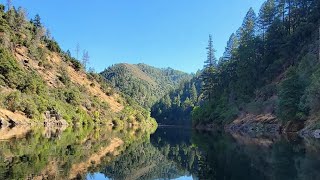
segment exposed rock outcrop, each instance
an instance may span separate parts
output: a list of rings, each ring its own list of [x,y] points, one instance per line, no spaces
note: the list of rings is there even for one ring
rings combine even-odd
[[[260,135],[274,135],[279,134],[282,132],[282,128],[281,124],[278,119],[274,115],[270,114],[256,115],[248,114],[241,117],[240,117],[227,126],[224,127],[227,132],[236,133],[248,134],[253,136]]]
[[[45,114],[45,118],[44,125],[46,128],[51,127],[64,127],[68,126],[68,122],[67,124],[66,120],[62,119],[61,115],[55,110],[49,110],[51,111],[46,111]]]

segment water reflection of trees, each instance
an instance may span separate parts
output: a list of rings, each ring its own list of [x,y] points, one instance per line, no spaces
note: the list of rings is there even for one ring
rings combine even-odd
[[[286,180],[297,179],[319,179],[320,155],[316,147],[320,145],[319,142],[311,141],[304,141],[298,138],[262,137],[247,137],[239,135],[232,135],[216,132],[194,132],[185,129],[167,128],[160,129],[150,138],[151,144],[148,140],[128,147],[125,151],[102,171],[105,175],[114,179],[152,179],[163,178],[168,179],[186,175],[191,175],[196,179],[219,179],[232,180],[245,179],[249,180],[264,179]]]
[[[127,150],[106,167],[104,168],[103,173],[107,176],[113,179],[119,180],[126,179],[151,179],[164,178],[169,179],[178,177],[185,174],[184,170],[179,169],[173,161],[171,161],[166,157],[156,148],[149,142],[144,142],[140,143],[129,146]]]
[[[99,128],[92,126],[87,126],[85,127],[69,128],[62,131],[55,131],[48,133],[48,129],[35,129],[31,130],[23,136],[19,136],[19,138],[12,138],[5,141],[0,141],[0,179],[32,179],[36,178],[45,179],[65,179],[70,175],[73,165],[87,161],[92,155],[102,150],[101,149],[109,146],[112,139],[120,137],[123,141],[128,142],[135,138],[138,139],[143,134],[147,134],[139,131],[128,133],[120,133],[119,131],[103,128]],[[79,171],[80,178],[86,175]],[[98,164],[92,164],[92,169]],[[48,139],[47,134],[51,134]],[[77,174],[78,172],[71,172]]]
[[[302,179],[320,179],[320,174],[318,170],[320,167],[319,152],[314,150],[307,141],[303,141],[299,138],[293,139],[280,138],[276,140],[272,139],[273,143],[269,146],[265,146],[265,143],[260,143],[255,138],[251,143],[249,139],[245,141],[237,139],[229,135],[218,133],[194,133],[192,142],[203,150],[204,162],[199,162],[199,179],[224,179],[228,180],[239,179],[263,179],[287,180]],[[265,137],[260,140],[265,142]],[[320,144],[318,142],[314,144]]]
[[[163,131],[159,128],[156,133],[149,139],[145,141],[133,143],[119,156],[114,159],[114,161],[102,169],[103,174],[110,178],[118,180],[127,179],[171,179],[183,176],[189,176],[193,174],[195,178],[199,157],[200,159],[200,154],[196,147],[192,146],[190,139],[191,135],[189,130],[185,131],[183,130],[175,134],[175,136],[171,136],[174,131],[178,132],[173,129]]]
[[[128,147],[123,154],[116,158],[105,168],[103,168],[103,173],[107,176],[116,179],[154,179],[161,178],[168,179],[186,175],[191,175],[196,179],[204,179],[208,180],[213,179],[236,180],[242,179],[251,180],[259,179],[264,180],[270,179],[275,180],[289,180],[320,179],[320,173],[318,170],[320,167],[320,143],[316,140],[305,140],[295,137],[250,137],[238,135],[230,135],[219,132],[197,132],[185,129],[169,128],[161,128],[150,138],[151,144],[148,140]]]

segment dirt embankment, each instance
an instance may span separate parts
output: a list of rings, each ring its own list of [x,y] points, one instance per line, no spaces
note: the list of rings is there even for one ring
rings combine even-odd
[[[88,93],[92,96],[99,97],[102,101],[106,101],[110,106],[113,112],[119,112],[124,108],[123,105],[116,101],[119,97],[118,93],[111,96],[106,95],[102,90],[99,83],[93,80],[89,80],[85,72],[81,71],[77,71],[72,67],[70,63],[64,62],[59,54],[55,53],[50,53],[46,58],[50,67],[50,71],[40,65],[39,67],[39,62],[35,60],[28,55],[28,49],[25,47],[17,47],[15,50],[15,57],[23,67],[29,70],[33,70],[37,71],[45,81],[50,88],[56,88],[63,85],[57,80],[57,75],[59,75],[62,68],[65,68],[67,71],[72,83],[82,86],[86,88]],[[95,86],[91,86],[92,83]]]
[[[29,126],[33,124],[35,124],[35,122],[28,118],[22,113],[18,112],[12,112],[8,110],[4,109],[0,109],[0,127],[3,128],[18,126]]]
[[[25,126],[22,125],[11,128],[1,128],[0,131],[0,141],[6,141],[15,138],[19,139],[20,138],[24,138],[31,130],[30,126]]]

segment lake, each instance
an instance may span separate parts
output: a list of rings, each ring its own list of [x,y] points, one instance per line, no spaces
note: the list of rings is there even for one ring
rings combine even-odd
[[[154,134],[149,135],[139,129],[120,129],[89,127],[58,129],[32,129],[15,127],[11,129],[0,129],[0,179],[87,179],[91,180],[106,179],[120,180],[125,179],[146,179],[150,180],[167,179],[188,179],[259,180],[270,179],[289,180],[300,179],[307,180],[320,179],[320,141],[313,139],[302,139],[294,135],[278,137],[252,137],[236,134],[228,134],[221,132],[201,132],[185,128],[171,127],[159,127]]]

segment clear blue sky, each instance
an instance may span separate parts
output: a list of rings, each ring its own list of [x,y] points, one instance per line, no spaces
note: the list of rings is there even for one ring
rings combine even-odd
[[[78,42],[82,49],[88,50],[91,58],[90,67],[94,67],[99,72],[113,64],[122,62],[133,63],[138,63],[142,62],[148,64],[158,67],[170,67],[187,72],[195,72],[203,67],[203,62],[206,57],[206,50],[208,35],[212,33],[217,57],[221,56],[223,52],[227,41],[230,35],[241,25],[243,18],[250,7],[253,7],[257,13],[264,0],[96,0],[92,1],[76,0],[13,0],[13,3],[16,7],[21,6],[27,10],[29,17],[34,17],[35,14],[39,13],[42,19],[43,24],[48,27],[54,37],[59,43],[64,50],[70,49],[73,55],[75,55],[75,47]],[[2,4],[6,1],[1,0]]]

